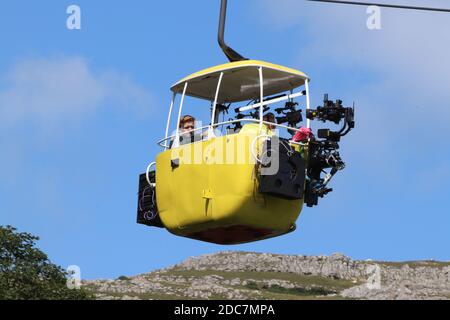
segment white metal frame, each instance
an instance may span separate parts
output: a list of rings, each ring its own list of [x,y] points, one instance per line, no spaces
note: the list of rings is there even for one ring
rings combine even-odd
[[[242,122],[247,122],[259,124],[261,120],[249,118],[243,118],[245,119],[240,119],[227,121],[218,123],[214,125],[214,127]],[[301,129],[297,128],[291,127],[285,125],[264,121],[261,123],[268,125],[273,125],[277,127],[277,128],[281,128],[298,132]],[[157,143],[159,146],[164,147],[166,146],[166,141],[170,140],[175,138],[175,135],[173,135],[163,139],[160,139]],[[186,134],[198,131],[202,131],[211,127],[210,125],[201,127],[192,130],[186,131]],[[303,145],[300,143],[295,143],[301,145]],[[293,141],[290,142],[294,143]]]
[[[166,126],[165,137],[165,141],[167,142],[169,134],[171,117],[172,115],[173,108],[177,94],[178,93],[173,93],[173,94],[169,110],[169,112]],[[169,147],[166,142],[166,144],[162,147],[164,147],[166,151]]]
[[[309,85],[309,79],[306,79],[305,81],[306,99],[307,106],[307,110],[309,110],[311,109],[310,102]],[[307,119],[307,127],[308,129],[311,128],[311,120],[309,119]]]
[[[261,131],[263,126],[263,122],[264,100],[264,84],[263,69],[261,65],[258,69],[259,73],[260,87],[260,100],[259,113],[260,119],[259,130]]]
[[[173,147],[175,148],[179,146],[180,135],[179,130],[181,120],[181,116],[185,97],[188,85],[188,82],[186,82],[184,86],[184,87],[180,103],[178,117],[176,128],[176,130],[175,139],[173,143]]]
[[[215,97],[213,104],[211,120],[211,124],[208,130],[208,139],[215,137],[214,129],[214,124],[216,112],[217,102],[218,104],[218,98],[223,77],[224,73],[222,72],[221,71],[219,78],[216,90]]]
[[[258,123],[260,131],[261,131],[264,124],[295,131],[299,131],[299,129],[276,123],[263,121],[263,116],[264,106],[265,106],[303,96],[306,96],[306,109],[310,111],[310,103],[309,80],[307,77],[305,80],[305,90],[294,94],[291,89],[291,94],[281,97],[265,101],[264,100],[264,84],[263,67],[258,65],[259,80],[260,84],[260,102],[243,107],[237,109],[242,112],[259,108],[259,120],[255,119],[241,119],[215,123],[215,118],[221,84],[223,79],[224,73],[222,70],[219,77],[212,109],[211,121],[210,125],[188,131],[185,133],[208,130],[208,134],[207,139],[215,137],[214,128],[219,126],[241,122],[247,122]],[[157,144],[161,146],[166,150],[169,149],[168,141],[173,139],[173,147],[175,148],[179,146],[179,142],[180,134],[179,130],[184,101],[189,82],[190,81],[185,81],[183,90],[179,107],[175,135],[169,136],[170,123],[174,105],[176,99],[177,93],[174,93],[170,105],[165,134],[165,138],[158,141]],[[307,118],[307,128],[311,128],[311,121]]]

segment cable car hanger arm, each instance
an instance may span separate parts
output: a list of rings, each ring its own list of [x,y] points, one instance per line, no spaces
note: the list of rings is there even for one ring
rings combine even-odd
[[[231,63],[232,62],[240,61],[249,60],[238,53],[226,44],[224,38],[226,18],[227,6],[227,0],[222,0],[221,3],[220,15],[218,35],[218,41],[219,45]]]
[[[450,9],[431,7],[413,6],[399,5],[385,4],[369,2],[344,1],[332,0],[307,0],[305,1],[316,2],[328,3],[341,4],[351,5],[370,6],[376,6],[390,8],[398,9],[417,10],[426,11],[441,12],[445,12],[449,13]]]

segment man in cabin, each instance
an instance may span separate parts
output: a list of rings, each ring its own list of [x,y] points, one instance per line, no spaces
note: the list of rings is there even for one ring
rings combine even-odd
[[[207,139],[211,136],[208,130],[201,133],[195,130],[196,128],[196,119],[190,115],[186,115],[181,118],[179,126],[179,136],[180,138],[179,145],[183,145]],[[217,137],[221,136],[221,132],[217,129],[213,129],[213,136]],[[172,148],[173,140],[171,140],[170,144],[170,148]],[[173,132],[173,136],[176,134]]]
[[[189,115],[186,115],[181,118],[179,125],[179,145],[182,145],[187,144],[193,142],[194,138],[194,133],[195,125],[195,118]],[[169,148],[172,148],[174,143],[174,138],[171,138]],[[172,134],[172,136],[175,136],[176,132],[175,130]]]
[[[179,125],[180,134],[190,131],[195,129],[195,121],[196,121],[194,117],[189,115],[186,115],[182,117],[180,121],[180,127]]]
[[[265,122],[269,122],[270,124],[267,123],[265,124],[269,130],[274,130],[276,129],[276,125],[274,124],[278,123],[276,121],[275,115],[271,112],[270,112],[265,115],[264,114],[263,121]]]
[[[193,116],[189,115],[186,115],[181,118],[179,126],[180,141],[180,145],[191,143],[195,141],[195,135],[194,131],[196,127],[196,120]]]

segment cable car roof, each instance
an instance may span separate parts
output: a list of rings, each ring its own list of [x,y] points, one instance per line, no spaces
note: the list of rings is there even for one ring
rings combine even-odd
[[[257,99],[260,95],[260,84],[258,67],[263,67],[264,89],[264,95],[267,96],[276,94],[291,90],[303,85],[308,76],[302,72],[282,66],[266,62],[254,60],[244,60],[246,61],[231,62],[206,69],[193,74],[177,82],[171,89],[175,93],[183,93],[184,85],[188,81],[186,95],[212,101],[214,99],[220,74],[222,72],[224,73],[219,94],[219,103],[236,102]]]

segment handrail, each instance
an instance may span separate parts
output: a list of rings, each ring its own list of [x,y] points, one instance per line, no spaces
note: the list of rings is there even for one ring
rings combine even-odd
[[[226,121],[219,123],[215,124],[211,127],[210,125],[197,128],[184,132],[184,134],[188,134],[203,130],[208,129],[212,127],[217,127],[229,124],[232,124],[242,122],[246,122],[259,123],[261,122],[257,119],[243,118],[245,119],[241,119]],[[299,128],[295,128],[284,125],[271,122],[263,121],[263,124],[270,125],[297,132],[301,131],[300,130]],[[157,141],[157,145],[164,148],[169,148],[168,144],[167,146],[167,141],[174,139],[177,135],[173,135],[166,138],[160,139],[162,140]],[[298,142],[290,141],[293,143],[297,143]],[[304,144],[298,143],[299,145],[303,145]]]
[[[296,98],[302,96],[308,96],[307,91],[302,91],[297,93],[293,93],[285,96],[276,98],[262,102],[257,103],[236,109],[237,111],[242,112],[258,108],[262,106],[265,106],[284,101]],[[255,119],[247,119],[242,119],[223,122],[199,128],[192,130],[184,132],[189,133],[208,128],[212,128],[217,127],[222,125],[231,124],[243,121],[254,122],[260,123],[260,121]],[[276,123],[266,122],[263,121],[263,124],[269,124],[273,125],[290,130],[298,131],[298,129],[282,125]],[[158,145],[167,149],[169,147],[167,144],[161,145],[161,143],[174,138],[174,136],[167,136],[166,138],[158,141],[157,143]],[[307,101],[307,109],[309,106],[309,101]],[[310,123],[308,121],[307,125]]]

